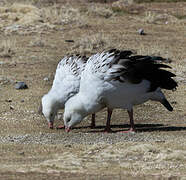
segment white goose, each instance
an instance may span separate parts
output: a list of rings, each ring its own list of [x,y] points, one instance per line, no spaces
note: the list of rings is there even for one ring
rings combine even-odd
[[[63,109],[65,104],[68,99],[78,93],[80,84],[81,74],[84,69],[87,59],[85,56],[82,57],[78,55],[74,55],[76,56],[67,56],[65,57],[59,62],[57,67],[55,76],[52,87],[49,92],[42,97],[42,101],[41,103],[40,110],[39,111],[43,113],[43,114],[47,120],[49,125],[49,128],[53,128],[54,119],[59,109]],[[92,117],[92,122],[91,126],[94,127],[95,125],[95,114],[93,114]]]
[[[110,121],[113,108],[118,108],[127,109],[129,115],[131,127],[129,131],[135,131],[135,128],[133,118],[133,106],[136,105],[141,104],[149,100],[158,101],[166,107],[170,111],[174,110],[173,109],[167,100],[161,89],[173,90],[177,88],[177,84],[171,77],[175,76],[174,74],[161,68],[169,68],[169,66],[162,64],[158,60],[162,61],[166,60],[161,57],[141,56],[134,56],[131,51],[121,51],[113,49],[112,50],[96,54],[90,57],[86,64],[85,69],[81,75],[80,88],[79,92],[74,96],[67,101],[65,105],[64,119],[64,123],[67,131],[74,126],[79,123],[89,114],[94,113],[100,110],[105,107],[109,108],[108,109],[108,115],[107,120],[106,131],[111,131],[110,126]]]

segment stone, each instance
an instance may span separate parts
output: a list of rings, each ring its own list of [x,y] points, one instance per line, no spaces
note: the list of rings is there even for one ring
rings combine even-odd
[[[6,99],[5,102],[12,102],[12,100],[10,99]]]
[[[24,155],[26,154],[23,152],[19,152],[18,154],[23,156]]]
[[[26,83],[24,82],[17,82],[15,86],[15,89],[18,89],[16,90],[21,89],[28,89],[28,87]]]
[[[138,30],[138,33],[141,35],[145,35],[144,28],[143,30],[142,28]]]
[[[42,80],[47,81],[49,81],[49,79],[50,78],[46,77]]]
[[[10,106],[10,110],[14,110],[14,107],[12,106]]]

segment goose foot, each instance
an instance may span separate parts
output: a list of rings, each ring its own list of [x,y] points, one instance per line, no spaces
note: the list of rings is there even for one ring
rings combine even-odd
[[[130,130],[123,131],[119,131],[119,133],[136,133],[136,130],[133,128],[128,129]]]
[[[110,128],[108,128],[106,127],[103,132],[106,133],[113,133],[112,129]]]
[[[63,125],[59,125],[61,126],[56,127],[56,129],[65,129],[65,126]]]

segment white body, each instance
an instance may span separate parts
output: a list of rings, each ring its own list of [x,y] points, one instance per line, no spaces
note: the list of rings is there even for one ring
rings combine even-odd
[[[70,56],[72,57],[66,57],[62,59],[59,63],[57,67],[55,76],[52,87],[48,93],[42,97],[42,111],[47,121],[53,123],[55,116],[57,113],[58,109],[63,109],[65,104],[68,99],[76,94],[79,90],[81,74],[82,70],[83,71],[85,64],[80,57],[74,56]]]
[[[73,97],[68,100],[65,105],[64,121],[65,125],[69,128],[77,124],[86,116],[91,113],[95,113],[105,107],[108,107],[109,109],[120,108],[130,110],[132,109],[133,105],[141,104],[151,99],[152,100],[160,101],[166,97],[164,95],[158,87],[155,92],[148,92],[150,86],[150,82],[146,80],[142,80],[139,84],[133,84],[125,80],[125,82],[113,81],[114,77],[119,74],[112,72],[117,72],[121,66],[116,64],[113,65],[114,61],[113,57],[108,54],[101,53],[103,54],[97,54],[89,58],[86,65],[85,69],[81,75],[80,88],[79,92]]]

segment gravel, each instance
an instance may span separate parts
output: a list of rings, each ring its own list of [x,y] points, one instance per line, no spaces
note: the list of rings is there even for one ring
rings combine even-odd
[[[0,137],[0,143],[6,143],[37,144],[67,144],[65,145],[74,144],[81,144],[90,145],[102,143],[113,144],[121,142],[164,142],[168,140],[173,139],[176,141],[177,138],[181,138],[179,134],[178,137],[173,134],[165,134],[167,135],[160,133],[162,132],[154,134],[153,132],[131,133],[114,133],[110,134],[104,133],[73,133],[69,132],[71,133],[44,133],[36,134],[16,135],[12,135],[4,136]],[[184,137],[182,138],[186,138],[186,135],[182,134]]]

